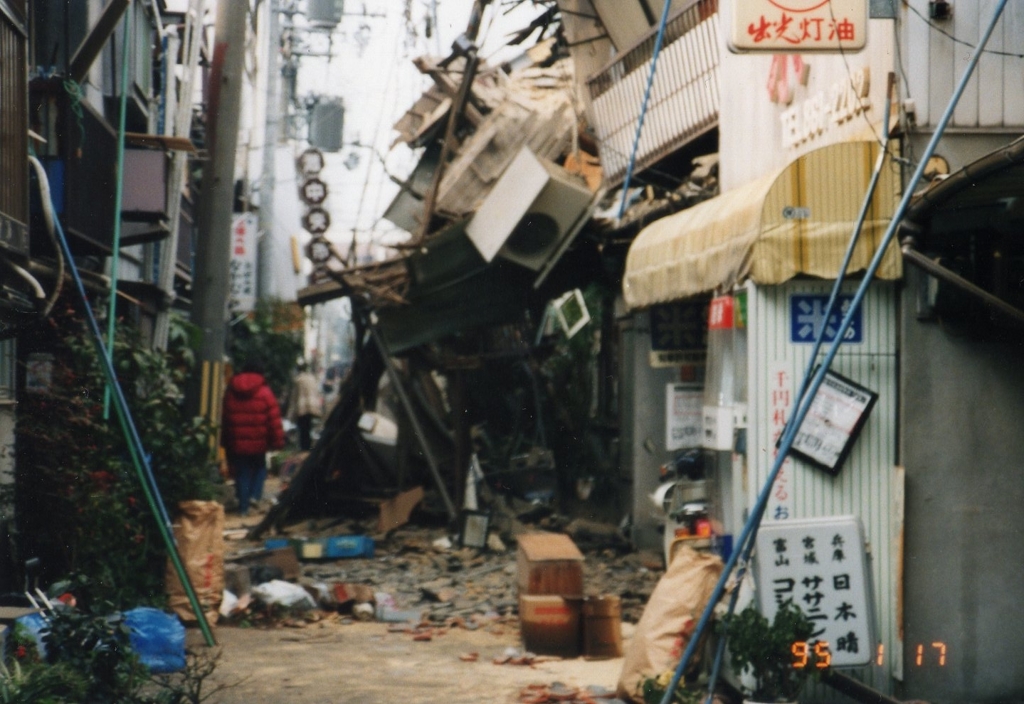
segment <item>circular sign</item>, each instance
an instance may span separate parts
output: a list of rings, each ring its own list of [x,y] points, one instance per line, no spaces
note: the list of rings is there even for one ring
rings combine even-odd
[[[304,181],[300,188],[300,198],[308,205],[320,205],[326,198],[328,193],[327,184],[318,178],[314,177]]]
[[[771,4],[782,10],[792,12],[799,13],[812,11],[828,4],[829,0],[766,0]]]
[[[308,243],[305,249],[307,257],[316,264],[322,264],[328,261],[332,257],[332,252],[330,244],[326,239],[320,238],[315,238]]]
[[[310,148],[302,152],[297,159],[297,168],[301,174],[308,177],[318,175],[325,165],[325,160],[323,154],[320,150],[314,148]]]
[[[327,231],[330,226],[331,221],[329,213],[324,209],[318,206],[314,206],[309,208],[302,218],[302,223],[305,230],[314,235],[320,235]]]

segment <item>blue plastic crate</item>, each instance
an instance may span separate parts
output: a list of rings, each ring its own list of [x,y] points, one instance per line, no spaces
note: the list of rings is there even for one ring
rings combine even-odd
[[[359,557],[373,557],[374,551],[374,542],[371,537],[358,535],[346,535],[326,538],[324,542],[324,558]]]
[[[292,545],[292,541],[287,538],[272,538],[265,540],[264,545],[265,549],[278,549],[284,547],[288,547]]]

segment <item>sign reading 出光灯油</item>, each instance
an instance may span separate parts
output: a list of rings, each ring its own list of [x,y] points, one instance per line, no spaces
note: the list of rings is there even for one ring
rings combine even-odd
[[[730,8],[732,17],[729,35],[729,49],[739,52],[753,52],[762,51],[776,53],[820,51],[847,52],[861,50],[866,44],[868,21],[868,0],[733,0]]]

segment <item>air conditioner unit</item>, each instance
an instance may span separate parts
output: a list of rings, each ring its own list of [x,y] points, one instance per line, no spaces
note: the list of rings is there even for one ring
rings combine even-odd
[[[575,231],[574,227],[589,207],[593,196],[583,181],[552,162],[537,157],[525,146],[504,171],[467,227],[466,233],[485,260],[489,262],[499,256],[536,271],[540,271],[567,237]]]
[[[332,29],[341,21],[344,10],[344,0],[308,0],[306,16],[311,25],[315,27]]]

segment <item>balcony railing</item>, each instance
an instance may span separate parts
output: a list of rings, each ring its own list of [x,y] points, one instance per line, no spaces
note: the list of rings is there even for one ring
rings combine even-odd
[[[668,19],[636,158],[636,170],[640,170],[717,126],[719,105],[718,81],[720,24],[716,0],[695,0]],[[622,181],[627,168],[646,89],[657,32],[655,27],[650,34],[587,80],[591,105],[590,118],[600,144],[606,185]]]

